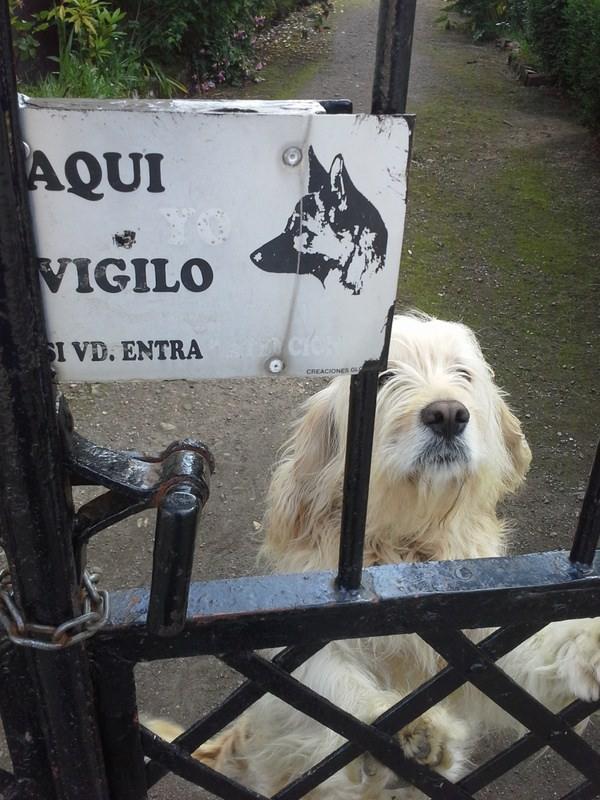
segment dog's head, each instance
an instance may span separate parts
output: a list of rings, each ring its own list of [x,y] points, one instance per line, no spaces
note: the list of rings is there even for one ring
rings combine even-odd
[[[422,536],[425,529],[435,539],[435,529],[442,528],[450,515],[470,514],[472,519],[494,518],[497,501],[522,484],[532,456],[518,421],[508,407],[473,333],[464,325],[416,315],[407,315],[394,318],[387,371],[380,373],[372,460],[369,522],[370,528]],[[308,401],[272,480],[267,518],[272,547],[294,540],[334,553],[333,537],[339,534],[339,514],[344,466],[348,402],[348,378],[337,378]],[[436,552],[430,541],[422,553]],[[419,542],[414,542],[413,552],[419,552]]]
[[[483,471],[493,479],[499,495],[518,487],[523,480],[530,463],[530,451],[518,421],[508,407],[472,331],[462,324],[413,315],[395,317],[392,333],[388,369],[380,375],[374,453],[375,467],[395,480],[420,480],[438,483],[475,478]]]

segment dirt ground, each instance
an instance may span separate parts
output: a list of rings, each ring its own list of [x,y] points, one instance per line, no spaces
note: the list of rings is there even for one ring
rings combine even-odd
[[[419,0],[411,75],[409,107],[417,116],[399,304],[467,322],[476,330],[501,385],[509,391],[532,446],[534,463],[525,491],[505,509],[515,522],[514,551],[524,552],[568,547],[600,430],[598,358],[600,163],[590,135],[573,120],[573,111],[553,92],[519,86],[507,69],[505,55],[492,46],[476,46],[461,32],[444,30],[435,21],[440,12],[440,0]],[[182,382],[66,386],[79,432],[106,446],[156,452],[177,437],[192,436],[206,440],[216,457],[217,467],[199,541],[193,577],[201,580],[253,573],[257,534],[270,467],[299,403],[319,387],[312,381],[276,378],[257,381]],[[311,38],[303,53],[282,49],[264,72],[265,82],[248,87],[248,96],[351,97],[357,110],[368,111],[376,32],[376,0],[338,0],[329,31]],[[207,658],[139,666],[137,671],[140,711],[191,723],[236,683],[226,669]],[[103,533],[91,546],[89,562],[102,568],[105,588],[140,586],[150,581],[153,517],[147,513]],[[543,756],[479,797],[542,800],[560,797],[573,784],[573,775],[557,757]],[[170,777],[159,784],[149,795],[156,800],[199,798],[209,796]]]

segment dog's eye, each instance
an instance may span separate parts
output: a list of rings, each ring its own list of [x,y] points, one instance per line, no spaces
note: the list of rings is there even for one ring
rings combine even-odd
[[[393,371],[389,370],[380,374],[378,378],[378,387],[380,388],[386,384],[393,376]]]
[[[468,381],[469,383],[472,382],[473,378],[472,374],[468,369],[464,368],[458,368],[456,371],[458,375]]]

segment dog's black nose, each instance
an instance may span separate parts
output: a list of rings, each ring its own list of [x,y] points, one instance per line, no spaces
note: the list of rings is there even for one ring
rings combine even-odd
[[[469,411],[464,405],[457,401],[444,401],[435,401],[427,406],[420,412],[421,420],[425,426],[429,427],[436,435],[449,439],[462,433],[466,426],[470,418]]]

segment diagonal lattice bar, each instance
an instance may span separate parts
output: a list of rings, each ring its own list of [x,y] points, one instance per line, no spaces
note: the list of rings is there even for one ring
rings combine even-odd
[[[600,789],[589,782],[586,781],[561,798],[561,800],[594,800],[600,793]]]
[[[598,785],[600,781],[600,754],[572,730],[560,716],[554,713],[519,686],[459,631],[441,632],[428,630],[419,632],[422,638],[456,668],[462,672],[468,680],[514,718],[539,737],[590,781]]]
[[[0,792],[8,792],[12,790],[17,791],[18,789],[17,782],[13,774],[6,771],[0,768]],[[4,794],[0,794],[0,797],[4,797]]]
[[[467,679],[463,672],[449,666],[375,721],[374,727],[391,734],[404,726],[463,684]],[[459,785],[468,792],[470,796],[546,745],[536,734],[531,732],[462,780]],[[275,795],[276,800],[294,800],[302,797],[366,750],[353,742],[348,742]],[[496,631],[479,644],[477,651],[493,659],[500,658],[538,630],[540,625],[522,625]],[[310,648],[289,648],[276,656],[274,662],[285,669],[292,671],[324,645],[320,643]],[[574,725],[584,719],[600,706],[600,702],[591,704],[576,701],[556,715],[569,725]],[[598,794],[592,783],[585,782],[568,794],[563,800],[590,800]],[[230,704],[241,691],[243,700],[257,699],[267,691],[249,682],[231,695],[224,705]],[[219,783],[225,777],[202,765],[204,771],[201,782],[197,780],[200,776],[196,775],[193,782],[207,788],[206,776],[209,772]],[[217,725],[219,709],[191,728],[188,732],[201,729],[203,723],[212,720],[211,725]],[[187,762],[182,769],[180,761],[175,772],[183,777],[193,768]],[[160,761],[150,762],[167,772],[165,749]],[[258,796],[237,783],[237,791],[241,790],[243,798]],[[227,784],[220,789],[227,792],[226,798],[233,797]],[[240,706],[235,713],[231,705],[232,719],[239,715]]]
[[[193,751],[237,718],[244,711],[265,694],[266,690],[248,681],[231,693],[216,709],[194,724],[172,742],[183,750],[189,753]],[[290,647],[279,653],[273,658],[273,662],[290,673],[324,647],[324,643],[320,642],[313,644],[295,647]],[[151,760],[146,766],[146,781],[148,789],[154,785],[169,772],[163,764]]]
[[[448,666],[378,718],[372,725],[388,733],[393,734],[442,700],[466,682],[464,675],[460,674],[452,666]],[[364,749],[352,742],[347,742],[285,787],[275,795],[273,800],[298,800],[325,780],[363,753]],[[509,652],[524,640],[539,630],[540,624],[521,624],[493,632],[480,643],[479,648],[491,658],[497,659]],[[473,793],[472,788],[464,786],[468,792]]]
[[[166,742],[145,727],[141,726],[140,731],[144,752],[151,758],[165,766],[167,770],[193,784],[209,791],[226,800],[269,800],[265,796],[245,787],[233,780],[199,762],[175,744]]]
[[[384,765],[435,800],[473,800],[472,796],[439,774],[407,758],[398,744],[388,733],[362,722],[352,715],[344,711],[288,674],[280,668],[256,654],[246,652],[220,656],[223,661],[262,686],[289,705],[370,752]]]
[[[459,782],[468,792],[474,794],[543,748],[548,744],[532,733],[528,733],[501,752],[495,755]],[[600,708],[600,700],[589,704],[582,701],[575,701],[557,714],[567,725],[573,726],[585,719]]]
[[[388,734],[392,735],[455,689],[460,681],[449,667],[439,674],[430,682],[433,686],[423,686],[379,717],[371,724],[376,728]],[[275,795],[273,800],[298,800],[328,778],[365,752],[365,748],[355,742],[347,742],[334,751]]]
[[[448,667],[379,718],[375,724],[388,733],[394,733],[460,686],[465,678]],[[176,738],[173,743],[189,753],[235,719],[247,708],[265,694],[266,690],[248,681],[236,690],[216,709]],[[293,800],[301,797],[365,751],[353,743],[346,743],[320,763],[275,795],[282,800]],[[537,630],[540,626],[522,625],[496,631],[486,638],[480,645],[492,657],[499,658]],[[290,647],[275,656],[273,662],[291,672],[318,651],[325,643],[317,643],[301,647]],[[151,760],[146,766],[146,779],[148,788],[154,785],[169,772],[163,763]]]

